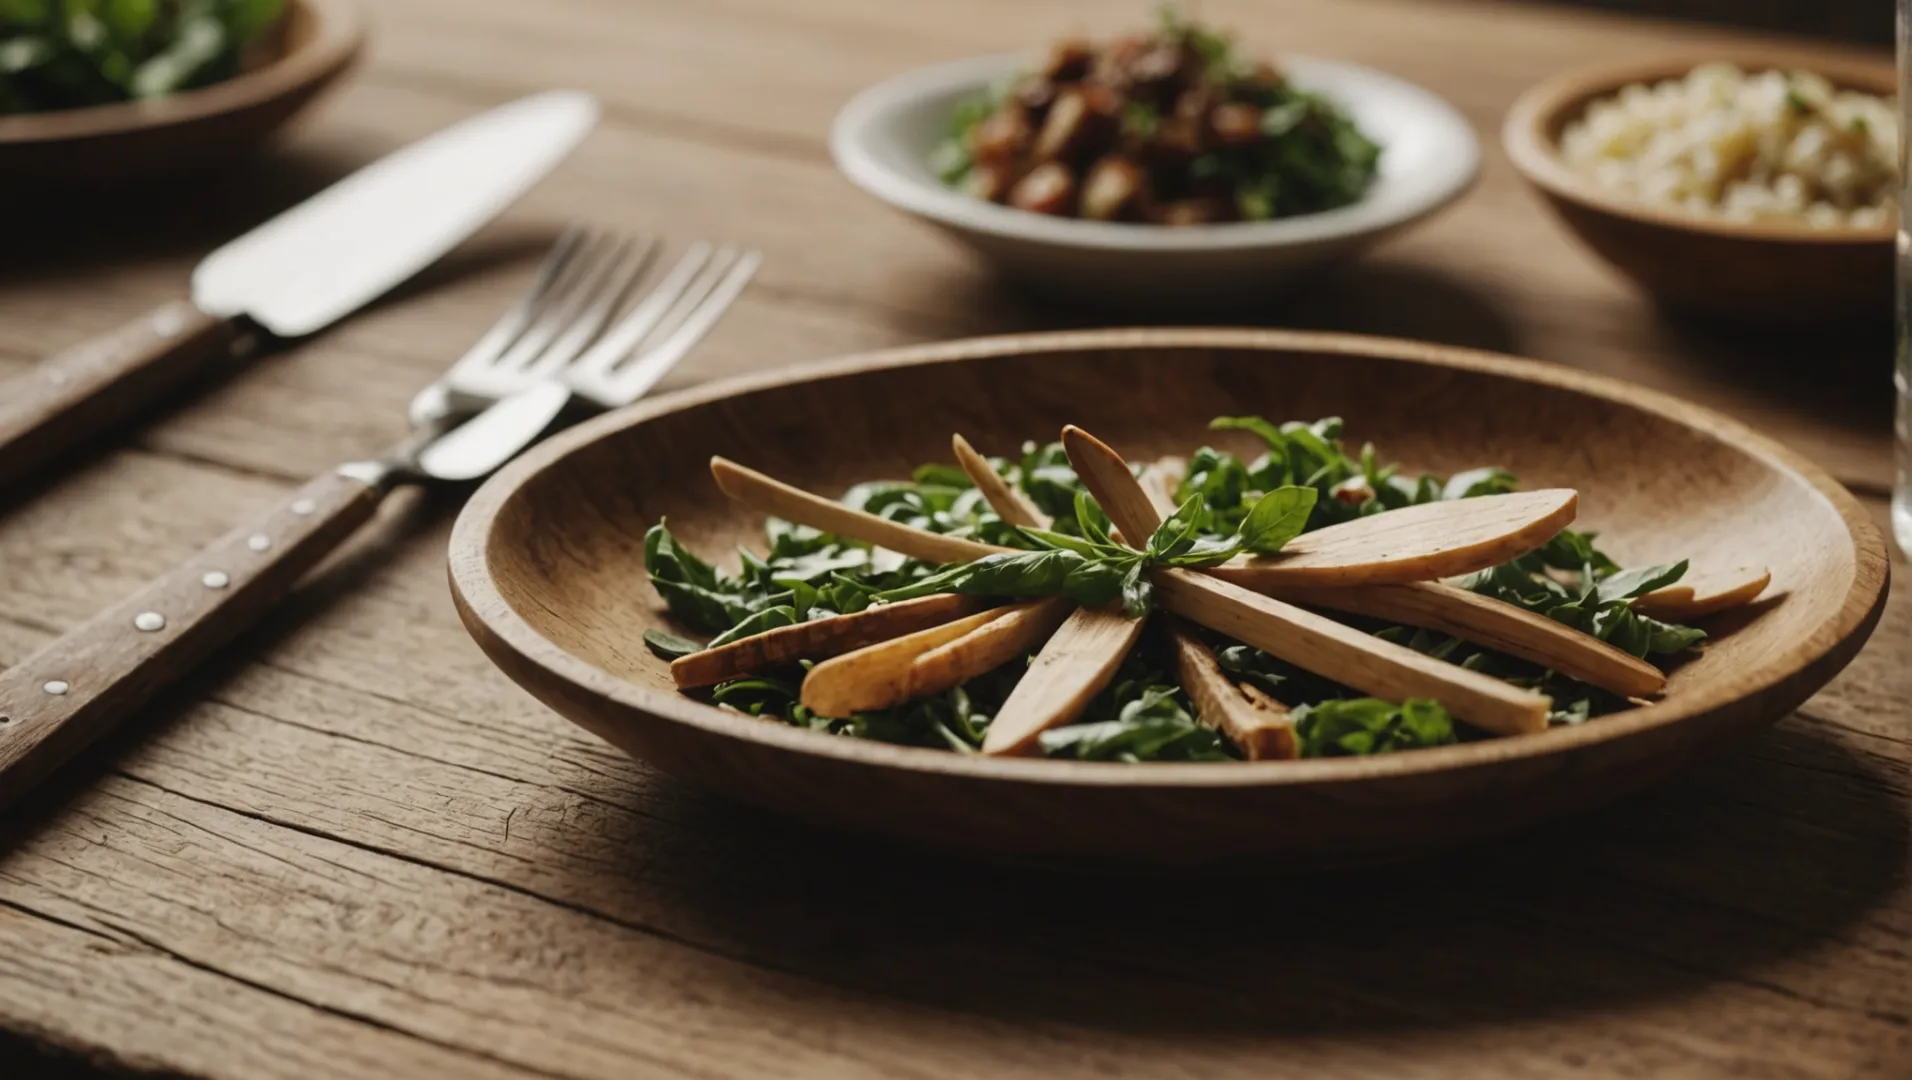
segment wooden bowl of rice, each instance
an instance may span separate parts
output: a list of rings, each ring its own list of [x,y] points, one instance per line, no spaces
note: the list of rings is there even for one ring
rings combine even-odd
[[[1875,130],[1882,123],[1897,128],[1896,76],[1891,62],[1832,58],[1822,53],[1771,51],[1674,55],[1567,72],[1529,89],[1514,103],[1503,128],[1503,145],[1516,167],[1583,242],[1669,309],[1755,327],[1819,327],[1840,323],[1877,325],[1891,316],[1897,200],[1896,159],[1886,176],[1878,174],[1888,133]],[[1850,95],[1854,92],[1884,99],[1885,111]],[[1734,67],[1746,77],[1740,83],[1724,73]]]

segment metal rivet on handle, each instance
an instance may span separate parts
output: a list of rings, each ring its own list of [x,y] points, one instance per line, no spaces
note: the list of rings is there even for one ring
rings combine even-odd
[[[156,632],[163,629],[166,625],[165,617],[157,612],[147,611],[137,615],[133,621],[135,628],[143,632]]]
[[[45,682],[42,688],[45,693],[55,696],[60,696],[65,694],[69,691],[70,687],[66,681],[56,679]]]
[[[310,499],[298,499],[289,506],[292,513],[299,516],[309,516],[316,511],[316,503]]]
[[[230,577],[223,571],[213,570],[205,573],[202,577],[202,584],[208,589],[223,589],[230,584]]]
[[[263,552],[271,548],[271,539],[264,534],[254,534],[247,541],[248,548],[255,552]]]

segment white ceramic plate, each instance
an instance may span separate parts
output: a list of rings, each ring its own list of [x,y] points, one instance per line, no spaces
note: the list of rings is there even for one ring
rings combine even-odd
[[[1350,111],[1361,130],[1383,147],[1377,180],[1360,202],[1336,210],[1280,220],[1177,228],[1050,217],[985,202],[944,187],[927,163],[946,132],[954,103],[1032,66],[1029,57],[995,54],[913,71],[868,88],[846,105],[832,125],[831,148],[838,166],[853,183],[886,202],[940,227],[1010,273],[1044,290],[1091,302],[1161,310],[1272,296],[1285,283],[1425,217],[1463,194],[1478,172],[1479,145],[1464,119],[1449,104],[1422,88],[1359,65],[1295,56],[1281,57],[1280,64],[1297,85],[1324,93]]]

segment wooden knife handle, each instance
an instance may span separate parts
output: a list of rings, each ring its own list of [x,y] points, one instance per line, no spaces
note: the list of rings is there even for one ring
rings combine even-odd
[[[18,481],[65,450],[134,415],[152,401],[233,356],[241,344],[241,332],[231,320],[211,316],[182,299],[164,305],[100,337],[61,352],[0,385],[0,488]]]
[[[312,481],[250,526],[235,530],[129,598],[104,611],[0,675],[0,807],[7,806],[67,759],[145,703],[158,690],[251,626],[288,593],[296,581],[370,517],[386,489],[336,472]]]

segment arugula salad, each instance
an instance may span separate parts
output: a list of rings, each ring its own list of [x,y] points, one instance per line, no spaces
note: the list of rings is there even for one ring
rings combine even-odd
[[[1426,503],[1512,492],[1517,478],[1503,469],[1485,466],[1448,477],[1406,475],[1366,445],[1353,455],[1343,449],[1339,418],[1277,424],[1253,416],[1217,418],[1211,429],[1250,432],[1265,448],[1249,459],[1211,446],[1148,467],[1172,478],[1177,510],[1140,550],[1117,543],[1107,518],[1078,478],[1060,443],[1026,443],[1017,459],[988,458],[991,469],[1053,520],[1046,530],[1005,523],[963,470],[949,465],[925,464],[907,481],[870,481],[844,494],[843,504],[910,527],[1017,549],[957,565],[934,565],[801,525],[769,519],[765,554],[741,549],[737,573],[725,572],[681,545],[661,521],[646,535],[644,564],[675,622],[701,639],[648,630],[646,643],[669,660],[785,627],[942,592],[1001,597],[1065,596],[1089,608],[1119,605],[1133,618],[1153,608],[1148,569],[1213,566],[1238,554],[1277,552],[1296,535],[1378,513]],[[1643,659],[1681,654],[1706,639],[1700,629],[1651,618],[1632,607],[1632,600],[1681,580],[1686,562],[1624,570],[1596,546],[1594,533],[1565,530],[1533,552],[1450,583],[1552,619]],[[1040,734],[1040,753],[1049,758],[1109,761],[1223,761],[1243,756],[1218,730],[1205,724],[1179,680],[1162,620],[1152,620],[1109,683],[1078,718]],[[1299,757],[1364,755],[1444,745],[1482,737],[1433,700],[1384,701],[1369,697],[1207,629],[1199,631],[1227,676],[1289,709]],[[808,660],[723,681],[708,691],[708,701],[727,709],[829,734],[966,753],[979,752],[993,717],[1034,658],[1033,652],[946,691],[891,708],[845,716],[819,716],[800,702]],[[1550,725],[1578,724],[1629,705],[1619,695],[1446,634],[1336,614],[1336,619],[1416,652],[1544,694],[1551,699]]]
[[[0,0],[0,114],[43,112],[133,100],[149,100],[227,80],[240,73],[246,50],[281,19],[285,0]]]

